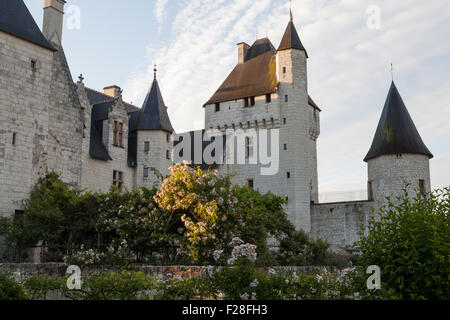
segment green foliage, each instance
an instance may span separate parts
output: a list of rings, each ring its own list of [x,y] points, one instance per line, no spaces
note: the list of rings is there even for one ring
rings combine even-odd
[[[362,255],[359,261],[362,266],[376,265],[380,266],[382,274],[382,286],[393,290],[397,296],[403,299],[450,299],[450,229],[449,222],[450,200],[450,187],[435,191],[424,196],[420,194],[412,197],[405,191],[404,195],[393,201],[389,201],[388,205],[380,209],[377,216],[372,219],[368,225],[369,235],[365,237],[363,231],[361,231],[362,240],[358,243],[362,250]]]
[[[109,272],[104,272],[90,276],[82,285],[81,290],[69,290],[65,287],[63,287],[63,295],[68,298],[75,300],[146,300],[151,298],[156,287],[154,280],[141,272],[122,271],[121,273]]]
[[[312,241],[305,233],[295,230],[283,208],[285,201],[280,197],[270,193],[264,195],[247,187],[233,186],[230,176],[219,176],[217,171],[204,171],[192,168],[184,162],[171,167],[171,175],[165,179],[159,190],[142,188],[121,192],[113,186],[108,193],[90,193],[72,189],[61,181],[56,174],[50,174],[39,182],[25,206],[25,214],[0,220],[0,235],[4,235],[7,246],[11,249],[10,260],[23,261],[26,257],[26,249],[34,247],[39,243],[46,249],[43,261],[62,262],[78,265],[128,265],[136,263],[225,265],[232,252],[231,239],[238,237],[257,246],[258,265],[302,265],[327,263],[327,244],[320,241]],[[280,251],[271,251],[268,245],[268,240],[280,244]]]
[[[334,274],[328,272],[312,274],[302,274],[298,275],[294,272],[279,273],[274,270],[267,272],[256,267],[254,263],[244,258],[239,258],[235,264],[229,267],[210,270],[208,275],[203,278],[194,278],[182,281],[171,281],[160,284],[157,299],[172,300],[211,299],[240,300],[309,300],[342,299],[361,299],[360,293],[355,291],[353,287],[352,277],[359,272],[355,270],[347,270]],[[373,299],[372,294],[368,293],[363,296]]]
[[[49,293],[54,292],[59,292],[64,286],[66,282],[64,278],[60,279],[56,279],[34,276],[27,279],[22,284],[24,288],[28,293],[30,300],[46,300]]]
[[[25,253],[26,249],[36,247],[41,240],[43,246],[47,248],[49,252],[55,253],[60,251],[66,245],[60,240],[68,238],[67,234],[71,228],[70,213],[69,206],[78,200],[78,192],[70,190],[69,186],[60,181],[57,175],[52,173],[40,180],[37,186],[32,190],[30,200],[25,203],[25,214],[14,216],[12,220],[8,220],[2,219],[1,228],[2,233],[7,235],[5,240],[9,247],[13,249],[12,256],[21,261]]]
[[[28,296],[22,286],[17,282],[14,279],[11,275],[0,272],[0,300],[27,300]]]

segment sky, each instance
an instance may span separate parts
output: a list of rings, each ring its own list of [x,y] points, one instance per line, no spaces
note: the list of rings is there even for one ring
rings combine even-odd
[[[394,80],[413,119],[424,141],[435,157],[430,161],[432,188],[450,186],[450,11],[448,0],[401,0],[292,0],[294,22],[308,54],[308,88],[310,94],[321,109],[321,135],[318,141],[319,188],[322,199],[353,200],[348,197],[363,197],[367,186],[367,165],[362,161],[370,147],[390,85],[392,62]],[[124,100],[140,107],[153,78],[153,65],[157,63],[159,83],[174,127],[177,133],[204,128],[204,112],[202,105],[210,98],[237,63],[237,43],[242,41],[252,44],[257,38],[268,37],[277,48],[289,20],[289,0],[131,0],[67,0],[63,35],[63,45],[74,79],[83,74],[86,86],[100,91],[107,85],[119,85],[123,90]],[[24,0],[38,24],[42,25],[42,9],[44,0]]]

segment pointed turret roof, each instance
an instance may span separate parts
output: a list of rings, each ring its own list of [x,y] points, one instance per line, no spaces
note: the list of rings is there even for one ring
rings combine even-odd
[[[307,58],[308,56],[307,52],[302,43],[292,20],[292,18],[289,22],[287,27],[277,51],[279,51],[291,49],[296,49],[304,51],[306,55]]]
[[[171,133],[175,132],[171,124],[163,98],[155,74],[155,78],[143,104],[134,130],[162,130]]]
[[[395,85],[393,81],[392,83],[386,101],[376,132],[372,145],[364,161],[367,161],[382,155],[407,153],[418,154],[422,154],[432,158],[433,156],[429,150],[425,145]]]
[[[22,0],[0,0],[0,30],[23,39],[31,42],[45,48],[55,51],[57,50],[49,43],[40,30],[28,9]]]

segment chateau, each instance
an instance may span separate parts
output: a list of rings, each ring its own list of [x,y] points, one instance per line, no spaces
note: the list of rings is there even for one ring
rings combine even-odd
[[[94,191],[107,191],[113,184],[123,190],[141,186],[153,187],[158,181],[153,168],[165,175],[173,162],[173,152],[186,134],[176,133],[171,123],[157,79],[156,73],[141,109],[123,101],[121,88],[114,86],[107,87],[101,92],[85,87],[82,76],[74,83],[61,43],[65,0],[45,0],[43,28],[41,32],[22,0],[0,0],[0,168],[0,215],[7,216],[22,213],[23,203],[40,177],[51,171],[57,172],[65,182],[74,187]],[[401,193],[405,182],[424,192],[430,190],[429,160],[433,157],[423,142],[394,83],[391,85],[373,142],[364,160],[368,166],[368,201],[363,201],[320,204],[318,198],[317,143],[320,133],[320,119],[321,109],[308,94],[307,62],[308,55],[291,18],[281,42],[277,48],[266,38],[256,40],[254,44],[238,43],[237,48],[237,64],[220,87],[205,104],[205,130],[218,130],[224,137],[229,130],[277,132],[278,140],[272,146],[271,154],[278,154],[279,168],[275,174],[260,174],[265,164],[252,164],[253,148],[258,147],[255,136],[249,133],[245,140],[247,164],[215,163],[220,173],[232,173],[236,184],[246,184],[264,193],[269,191],[287,198],[286,211],[296,227],[337,246],[349,246],[357,240],[361,223],[365,224],[373,209],[384,204],[386,196],[393,197]],[[207,149],[209,143],[201,142],[200,149]],[[198,132],[189,132],[188,136],[196,136]],[[192,156],[184,155],[185,160],[192,160]],[[225,145],[230,149],[229,140]]]

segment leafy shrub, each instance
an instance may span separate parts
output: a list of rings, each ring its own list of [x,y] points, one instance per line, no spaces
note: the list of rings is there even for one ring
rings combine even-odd
[[[326,253],[328,245],[321,241],[313,241],[304,233],[295,229],[283,209],[284,199],[271,193],[263,195],[247,187],[232,185],[231,176],[219,176],[217,171],[204,171],[192,168],[185,162],[171,167],[171,175],[164,180],[160,190],[143,188],[122,192],[113,186],[108,193],[90,193],[72,189],[61,181],[56,174],[50,174],[39,182],[25,206],[25,214],[8,218],[0,219],[0,234],[5,236],[7,245],[11,250],[10,260],[22,262],[26,257],[26,249],[34,247],[40,242],[45,249],[43,261],[64,261],[70,264],[83,265],[118,265],[127,266],[134,263],[224,265],[232,253],[231,239],[238,237],[257,246],[258,265],[298,265],[323,264],[331,261]],[[280,245],[279,251],[272,251],[268,244],[269,240]]]
[[[153,295],[152,289],[153,291],[156,287],[155,283],[152,278],[147,277],[144,273],[140,272],[122,271],[121,273],[109,272],[105,272],[93,275],[83,282],[81,290],[69,290],[64,286],[62,291],[64,296],[74,300],[143,300],[150,299]]]
[[[14,278],[7,274],[0,272],[0,300],[24,300],[28,299],[28,297],[25,291],[18,281],[17,283],[14,279]]]
[[[29,293],[30,300],[42,300],[40,299],[46,300],[49,293],[53,292],[57,293],[61,291],[65,284],[66,283],[65,278],[60,279],[56,279],[34,276],[23,281],[22,287]]]
[[[350,280],[354,273],[358,273],[357,269],[346,269],[336,274],[332,274],[326,271],[319,274],[307,275],[303,274],[298,275],[294,272],[285,274],[277,273],[273,268],[267,272],[257,268],[255,264],[256,257],[253,244],[243,244],[243,240],[235,238],[231,244],[234,248],[232,258],[228,259],[229,266],[221,268],[208,267],[206,276],[202,278],[197,278],[181,281],[174,280],[161,283],[159,287],[157,298],[171,300],[188,299],[217,299],[240,300],[275,300],[322,299],[352,299],[359,297],[359,293],[355,291]],[[364,297],[373,297],[369,292]]]
[[[217,269],[212,266],[206,278],[194,278],[182,281],[174,280],[160,284],[157,299],[170,300],[215,299],[238,300],[313,300],[336,299],[359,299],[363,296],[354,289],[350,280],[355,270],[346,270],[340,273],[334,274],[328,272],[313,274],[279,273],[272,269],[267,272],[257,268],[254,263],[244,258],[240,258],[231,266]],[[363,297],[367,298],[374,298],[368,291]]]
[[[380,266],[382,274],[382,285],[394,291],[397,296],[403,299],[450,299],[450,229],[449,222],[450,200],[450,187],[435,191],[424,196],[419,193],[412,198],[405,189],[405,194],[394,201],[389,200],[388,205],[381,208],[376,216],[372,218],[368,225],[369,236],[364,236],[363,229],[361,233],[362,240],[357,244],[361,246],[362,254],[358,262],[363,266],[376,265]]]

